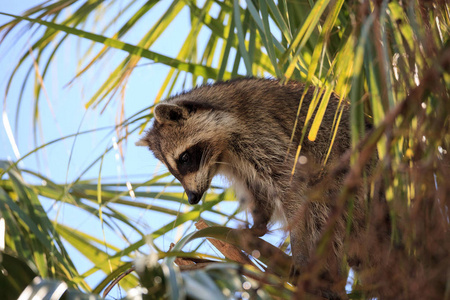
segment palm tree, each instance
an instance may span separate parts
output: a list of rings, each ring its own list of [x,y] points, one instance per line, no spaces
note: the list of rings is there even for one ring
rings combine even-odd
[[[183,192],[167,173],[156,172],[151,179],[146,178],[114,180],[101,175],[108,156],[118,154],[118,166],[127,159],[127,140],[142,131],[152,118],[152,106],[172,93],[203,83],[242,76],[277,77],[283,81],[298,80],[316,88],[315,98],[309,108],[317,113],[307,121],[311,129],[302,133],[305,139],[314,140],[332,91],[351,104],[352,170],[341,193],[337,214],[347,210],[356,183],[362,179],[371,196],[367,200],[368,209],[377,215],[376,195],[383,192],[389,206],[391,242],[388,248],[380,246],[369,227],[363,247],[383,257],[383,263],[369,274],[378,282],[377,286],[363,286],[356,279],[348,289],[350,298],[363,299],[376,292],[401,298],[449,298],[449,216],[450,134],[450,48],[449,44],[450,14],[446,1],[415,1],[271,0],[139,1],[119,2],[58,0],[45,2],[29,9],[20,16],[0,11],[11,20],[0,27],[3,45],[12,40],[25,44],[19,52],[16,45],[8,51],[21,53],[6,78],[3,123],[16,154],[27,148],[15,146],[22,135],[33,136],[33,149],[11,162],[1,161],[0,169],[0,238],[4,244],[0,263],[11,275],[0,274],[0,287],[7,298],[17,298],[35,275],[60,280],[56,283],[44,280],[40,284],[58,288],[63,280],[72,289],[98,294],[115,278],[132,266],[132,261],[141,253],[150,254],[145,267],[122,278],[119,285],[127,291],[141,283],[154,298],[198,298],[221,294],[225,297],[291,298],[304,296],[303,288],[315,279],[313,272],[302,274],[296,288],[286,284],[288,267],[278,270],[264,269],[260,263],[276,253],[282,258],[286,249],[283,237],[274,240],[284,245],[277,249],[266,243],[261,246],[261,256],[239,267],[233,264],[212,265],[192,273],[181,272],[173,265],[188,261],[200,269],[198,257],[225,260],[205,247],[205,237],[226,240],[247,251],[230,228],[213,226],[192,232],[192,224],[201,218],[213,225],[235,225],[244,221],[236,209],[221,209],[234,195],[219,183],[209,193],[202,206],[186,207]],[[83,128],[83,119],[78,129],[64,132],[56,139],[41,138],[45,132],[43,100],[55,105],[64,101],[49,101],[48,92],[52,86],[61,87],[51,68],[57,68],[69,85],[83,87],[85,114],[102,121],[103,112],[116,107],[116,123],[103,128]],[[84,169],[72,172],[70,159],[77,154],[76,140],[106,132],[109,138],[96,151],[85,153],[89,161]],[[126,97],[132,92],[127,86],[144,74],[141,70],[154,75],[160,89],[146,101],[133,101]],[[61,168],[61,163],[45,156],[45,150],[62,143],[70,151],[64,158],[65,180],[47,175],[40,165],[54,163]],[[94,226],[102,238],[89,229],[81,230],[68,225],[59,213],[87,215],[97,221]],[[161,238],[179,230],[183,237],[168,254],[161,246]],[[373,176],[362,175],[361,167],[375,151],[380,158]],[[163,219],[150,227],[142,226],[143,218],[134,216],[145,213]],[[91,264],[83,273],[71,252],[72,247]],[[21,265],[22,273],[13,273],[10,266],[18,263],[18,258],[33,266]],[[32,157],[39,161],[35,168],[27,169],[20,164]],[[366,133],[364,121],[369,116],[375,129]],[[27,129],[21,124],[25,113],[33,115]],[[103,275],[94,285],[90,279],[99,269]],[[185,32],[185,36],[173,39],[173,30]],[[175,28],[180,19],[189,22],[189,26]],[[341,113],[337,110],[333,129],[338,127]],[[134,114],[128,115],[125,110],[132,101]],[[157,48],[169,42],[170,49],[162,51]],[[191,245],[192,252],[181,252],[186,244]],[[121,240],[124,246],[118,247],[110,240]],[[5,108],[15,107],[15,115]],[[39,289],[39,282],[30,287]],[[323,246],[328,242],[324,233]]]

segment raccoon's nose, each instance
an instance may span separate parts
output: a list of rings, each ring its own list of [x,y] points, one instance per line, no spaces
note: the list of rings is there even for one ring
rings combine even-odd
[[[199,193],[188,191],[186,191],[186,193],[188,197],[188,202],[192,205],[197,204],[201,199],[203,195],[203,193]]]

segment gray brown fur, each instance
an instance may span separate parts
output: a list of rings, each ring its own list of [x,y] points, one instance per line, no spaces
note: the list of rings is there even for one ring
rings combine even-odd
[[[305,137],[300,154],[308,159],[306,164],[297,163],[295,175],[291,177],[296,152],[309,105],[313,97],[313,87],[308,91],[302,105],[292,144],[290,143],[300,99],[305,87],[299,82],[290,82],[284,85],[275,80],[246,78],[199,87],[166,100],[155,107],[155,123],[139,143],[147,145],[157,158],[163,162],[184,187],[191,203],[196,204],[209,187],[212,179],[217,174],[223,174],[234,184],[241,201],[248,203],[254,219],[253,230],[264,235],[268,223],[279,205],[289,225],[294,263],[301,274],[316,250],[316,245],[326,224],[346,172],[342,171],[327,188],[319,199],[310,193],[313,186],[321,182],[326,172],[323,163],[332,137],[332,126],[340,100],[333,94],[330,100],[316,140],[312,142]],[[345,237],[346,216],[337,223],[331,253],[327,258],[325,277],[339,276],[344,254],[343,242]],[[350,147],[349,109],[343,101],[344,109],[339,129],[328,162],[329,166],[335,164]],[[357,198],[353,214],[352,236],[357,236],[364,218],[361,202]],[[190,162],[183,164],[181,156],[187,149]],[[353,262],[358,260],[354,253],[345,253]]]

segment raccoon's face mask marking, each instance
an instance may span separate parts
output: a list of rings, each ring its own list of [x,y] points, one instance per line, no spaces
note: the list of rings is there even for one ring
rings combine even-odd
[[[203,142],[199,142],[181,153],[176,160],[176,166],[177,172],[176,176],[184,186],[190,204],[197,204],[201,199],[203,195],[209,187],[213,175],[214,164],[211,165],[210,155],[211,153],[208,149],[207,143]]]
[[[176,104],[164,102],[157,105],[154,110],[155,122],[153,126],[141,140],[136,145],[148,146],[158,159],[164,163],[175,177],[180,181],[184,188],[190,204],[197,204],[201,199],[203,195],[209,187],[212,179],[217,172],[217,161],[221,151],[221,148],[217,141],[223,141],[223,138],[218,138],[218,133],[215,124],[217,118],[211,113],[212,108],[197,103],[185,101],[186,102]]]
[[[177,169],[180,175],[184,176],[190,173],[197,172],[200,168],[203,159],[203,163],[205,159],[204,155],[206,148],[205,143],[201,142],[189,148],[180,155],[176,161],[177,165]]]

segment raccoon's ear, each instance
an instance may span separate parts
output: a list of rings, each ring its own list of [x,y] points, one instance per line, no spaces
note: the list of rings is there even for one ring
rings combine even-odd
[[[165,123],[172,122],[172,123],[180,121],[182,119],[186,119],[188,114],[188,111],[183,107],[174,104],[164,103],[160,103],[155,106],[154,113],[155,118],[158,123]]]

